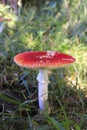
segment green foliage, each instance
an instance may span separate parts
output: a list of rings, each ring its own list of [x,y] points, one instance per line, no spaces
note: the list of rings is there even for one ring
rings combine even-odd
[[[87,19],[86,21],[87,15],[86,7],[87,1],[83,0],[83,2],[77,0],[71,1],[68,0],[69,11],[62,5],[59,11],[56,6],[54,10],[50,5],[50,1],[47,1],[44,6],[42,3],[41,8],[39,16],[36,8],[32,6],[25,7],[21,10],[21,14],[18,17],[10,13],[9,12],[9,7],[4,7],[0,4],[0,15],[11,19],[11,21],[5,23],[6,26],[4,30],[0,35],[0,95],[0,107],[5,109],[3,112],[1,108],[0,115],[1,113],[0,120],[1,120],[0,129],[21,129],[28,130],[26,129],[34,130],[32,129],[41,130],[55,130],[53,129],[60,130],[82,130],[86,129],[87,125],[87,120],[86,122],[87,116],[87,76],[87,38],[86,36],[87,32],[86,28],[87,24]],[[13,61],[14,56],[18,53],[25,51],[29,51],[32,50],[48,50],[64,52],[70,54],[76,58],[76,63],[72,66],[68,68],[64,69],[54,70],[50,77],[49,77],[51,82],[49,85],[49,100],[51,112],[49,116],[45,113],[40,114],[38,109],[37,86],[37,82],[36,77],[38,72],[36,71],[28,70],[18,67]]]
[[[12,103],[16,105],[18,105],[22,102],[17,101],[16,99],[12,99],[12,98],[2,93],[0,93],[0,99],[4,100],[10,103]]]
[[[53,125],[56,130],[65,130],[63,126],[60,124],[62,123],[60,123],[53,118],[52,117],[48,117],[49,120]]]
[[[57,120],[56,120],[52,117],[48,117],[48,119],[52,124],[54,126],[55,130],[69,130],[74,128],[76,130],[80,130],[80,128],[78,124],[70,120],[62,121],[61,123]]]

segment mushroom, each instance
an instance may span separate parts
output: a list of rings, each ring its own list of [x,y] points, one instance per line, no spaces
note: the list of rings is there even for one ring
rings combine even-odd
[[[3,31],[5,27],[4,23],[5,21],[9,21],[11,20],[6,18],[0,17],[0,33],[3,32]]]
[[[39,106],[40,110],[44,111],[46,110],[48,105],[47,106],[48,102],[48,86],[49,82],[48,75],[48,70],[53,69],[61,68],[62,67],[66,67],[64,66],[69,65],[73,63],[74,61],[75,63],[75,59],[71,56],[63,53],[51,51],[30,51],[28,52],[24,52],[16,55],[14,58],[15,63],[16,63],[20,66],[27,68],[34,69],[38,69],[39,71],[39,73],[37,77],[38,83],[38,94]]]

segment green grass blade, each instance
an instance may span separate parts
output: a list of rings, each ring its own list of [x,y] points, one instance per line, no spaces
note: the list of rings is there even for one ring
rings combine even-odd
[[[0,99],[1,99],[10,103],[12,103],[16,105],[20,105],[21,103],[21,102],[11,98],[11,97],[8,96],[2,93],[0,93]]]
[[[75,129],[76,130],[80,130],[80,127],[77,125],[79,124],[77,124],[71,120],[67,120],[62,122],[63,127],[67,130],[70,130],[70,128],[72,125]]]
[[[49,121],[52,123],[56,130],[65,130],[63,126],[62,126],[60,122],[59,122],[53,118],[52,117],[48,117]]]
[[[78,124],[75,124],[74,126],[76,130],[80,130],[80,126],[79,128]]]

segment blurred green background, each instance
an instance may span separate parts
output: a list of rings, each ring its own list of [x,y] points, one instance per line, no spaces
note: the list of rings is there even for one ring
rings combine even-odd
[[[19,0],[18,14],[15,14],[10,5],[5,5],[1,3],[0,6],[0,17],[10,19],[10,21],[6,21],[3,23],[5,27],[0,34],[0,129],[3,130],[23,130],[21,129],[28,130],[81,130],[87,130],[87,0],[44,0],[35,1],[37,0],[29,1],[27,0],[22,2]],[[57,51],[66,53],[76,58],[76,63],[71,66],[70,67],[56,70],[53,70],[49,77],[51,82],[49,85],[49,92],[50,114],[44,113],[40,114],[38,106],[37,89],[37,81],[36,79],[38,72],[37,70],[35,71],[28,69],[28,70],[17,66],[14,62],[13,59],[15,55],[21,52],[28,51],[33,51],[39,50],[42,51],[42,50]],[[1,27],[2,22],[0,22]]]

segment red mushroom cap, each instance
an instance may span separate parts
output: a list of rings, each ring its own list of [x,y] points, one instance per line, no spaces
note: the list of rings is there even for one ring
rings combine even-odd
[[[67,65],[71,64],[76,61],[75,60],[72,56],[71,56],[63,53],[51,51],[31,51],[29,52],[25,52],[18,54],[14,57],[14,61],[20,66],[27,68],[37,69],[41,68],[52,69],[63,67]]]

